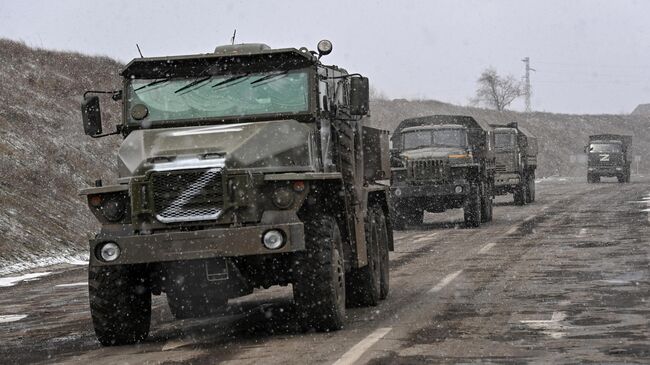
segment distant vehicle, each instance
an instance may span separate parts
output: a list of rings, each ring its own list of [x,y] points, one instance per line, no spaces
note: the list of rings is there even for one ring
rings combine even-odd
[[[410,224],[422,224],[424,211],[436,213],[455,208],[463,208],[465,224],[469,227],[478,227],[483,222],[491,221],[495,173],[494,138],[491,127],[486,123],[469,116],[447,115],[436,115],[404,120],[399,125],[391,138],[394,147],[391,153],[391,195],[393,203],[394,225],[395,229],[403,229]]]
[[[514,203],[518,205],[523,205],[535,201],[535,171],[537,167],[537,156],[538,150],[537,139],[529,132],[515,123],[510,123],[505,125],[491,124],[494,129],[495,141],[496,163],[495,194],[498,195],[513,194]]]
[[[589,136],[589,144],[584,148],[588,156],[588,166],[587,179],[588,183],[595,183],[600,182],[600,177],[616,177],[619,183],[629,183],[631,174],[631,165],[632,157],[631,153],[632,137],[628,135],[608,134],[602,134]]]
[[[125,138],[118,152],[118,184],[83,189],[90,209],[102,225],[101,231],[90,241],[89,291],[91,313],[97,338],[104,346],[139,342],[149,335],[152,296],[165,292],[171,312],[177,319],[211,315],[230,299],[252,293],[254,288],[292,284],[298,315],[305,329],[324,331],[341,329],[345,320],[346,306],[374,306],[389,293],[388,251],[393,249],[392,224],[389,215],[389,189],[379,182],[390,175],[388,132],[366,126],[369,101],[368,79],[335,66],[323,65],[319,59],[333,48],[329,41],[320,41],[316,53],[304,48],[273,49],[261,44],[219,46],[213,54],[133,59],[122,72],[124,91],[113,92],[113,100],[122,100],[123,118],[117,132]],[[81,106],[85,133],[95,138],[103,136],[99,98],[88,91]]]

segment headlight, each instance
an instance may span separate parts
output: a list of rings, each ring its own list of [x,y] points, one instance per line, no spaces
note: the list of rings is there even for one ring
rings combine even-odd
[[[454,192],[455,190],[455,193],[459,194],[463,192],[463,187],[459,185],[460,186],[456,186]]]
[[[106,219],[112,222],[116,222],[120,220],[124,217],[126,209],[124,201],[118,196],[114,196],[104,200],[102,203],[100,208],[102,213]]]
[[[275,206],[281,209],[287,209],[293,204],[294,200],[294,193],[289,189],[284,187],[280,187],[274,191],[272,196],[272,200]]]
[[[279,230],[268,230],[263,236],[263,244],[266,248],[274,250],[280,248],[284,245],[285,241],[284,236]]]
[[[102,245],[99,253],[100,259],[107,262],[111,262],[117,260],[121,254],[121,250],[117,244],[113,242],[109,242]]]
[[[401,189],[398,188],[394,190],[394,195],[398,197],[402,195],[402,193]]]
[[[617,172],[618,171],[621,171],[623,169],[620,167],[616,167]]]

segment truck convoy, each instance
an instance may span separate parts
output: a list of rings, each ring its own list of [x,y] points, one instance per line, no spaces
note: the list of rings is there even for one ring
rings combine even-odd
[[[532,134],[520,126],[516,123],[510,123],[506,125],[491,124],[494,129],[495,140],[496,162],[495,195],[502,195],[512,193],[515,205],[523,205],[535,201],[535,171],[537,167],[537,155],[538,151],[537,140]]]
[[[403,120],[398,126],[391,137],[393,148],[391,155],[391,196],[394,208],[393,224],[396,229],[404,229],[408,224],[417,225],[422,224],[424,212],[443,212],[448,209],[463,208],[465,224],[469,227],[477,227],[483,222],[492,220],[492,201],[494,192],[495,176],[494,136],[491,127],[486,123],[469,116],[449,115],[434,115],[430,116]]]
[[[124,138],[118,153],[118,177],[116,184],[104,185],[99,179],[94,187],[83,190],[91,211],[103,226],[90,242],[89,285],[90,307],[96,336],[103,345],[133,344],[146,338],[150,328],[151,296],[165,293],[172,314],[177,318],[208,316],[227,303],[228,299],[249,294],[256,288],[291,284],[303,328],[326,331],[342,328],[347,306],[374,306],[389,293],[388,251],[393,249],[392,224],[389,213],[389,189],[377,181],[390,178],[388,132],[366,126],[369,109],[369,79],[337,67],[322,64],[319,58],[331,52],[332,43],[320,41],[316,52],[303,48],[272,49],[262,44],[218,46],[214,53],[183,56],[133,59],[122,71],[123,91],[107,91],[122,107],[122,119],[115,132],[103,134],[98,91],[86,92],[81,108],[85,133],[92,137],[121,134]],[[476,174],[487,173],[473,160],[484,152],[471,150],[463,138],[475,127],[469,122],[454,129],[463,145],[456,147],[454,161],[466,165],[468,180],[454,189],[471,189],[474,207],[470,208],[477,220],[478,195],[492,186]]]
[[[587,179],[588,183],[595,183],[600,182],[600,177],[616,177],[619,183],[629,183],[631,172],[631,154],[632,136],[627,135],[609,134],[589,135],[589,144],[584,148],[588,156],[588,164]]]

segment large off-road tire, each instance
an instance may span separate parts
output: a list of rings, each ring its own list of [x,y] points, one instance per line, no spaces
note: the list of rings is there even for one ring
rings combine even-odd
[[[492,198],[489,191],[482,190],[481,199],[481,223],[490,222],[492,219],[493,203]]]
[[[618,175],[617,178],[618,182],[621,183],[625,183],[626,177],[623,175]]]
[[[480,190],[478,185],[472,185],[470,188],[470,193],[466,200],[464,207],[464,222],[467,227],[479,227],[481,222],[481,201]]]
[[[389,234],[386,222],[386,218],[382,209],[378,207],[378,213],[379,235],[380,240],[379,242],[380,264],[380,292],[379,299],[382,300],[387,298],[389,292],[390,284],[389,255],[389,249],[388,245],[389,239]]]
[[[376,306],[380,300],[381,292],[381,258],[380,247],[382,236],[381,228],[380,215],[377,208],[370,208],[366,216],[365,223],[366,250],[367,252],[367,265],[352,271],[346,284],[346,291],[347,305],[351,307],[372,306]]]
[[[594,183],[593,176],[591,174],[587,174],[587,183],[589,184]]]
[[[90,309],[96,336],[100,343],[105,346],[109,346],[133,344],[144,340],[148,335],[150,327],[151,311],[151,291],[146,278],[145,272],[141,266],[131,265],[118,266],[90,267],[88,280]]]
[[[629,169],[626,174],[626,181],[624,182],[629,183],[631,182],[631,172]]]
[[[527,179],[528,184],[527,188],[526,203],[531,203],[535,201],[535,172],[528,174]]]
[[[514,203],[515,205],[522,206],[526,204],[527,188],[527,181],[522,181],[515,189],[514,193],[513,194]]]
[[[334,218],[326,216],[305,219],[305,238],[306,250],[298,254],[293,266],[294,281],[293,286],[294,301],[296,302],[304,330],[314,329],[318,331],[333,331],[342,328],[345,319],[346,287],[346,279],[341,235],[337,224]]]

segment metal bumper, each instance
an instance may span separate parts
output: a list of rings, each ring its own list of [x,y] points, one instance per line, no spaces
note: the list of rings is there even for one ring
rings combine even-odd
[[[303,222],[290,223],[231,228],[221,228],[184,232],[174,232],[156,233],[148,235],[104,235],[99,239],[90,240],[90,265],[96,266],[107,265],[116,265],[213,258],[218,257],[228,257],[285,253],[305,250]],[[270,229],[283,231],[286,241],[283,247],[274,250],[268,249],[262,244],[262,235]],[[102,245],[108,242],[115,242],[120,248],[121,253],[117,260],[108,263],[99,259],[98,255]]]
[[[622,175],[624,172],[624,168],[620,166],[603,166],[599,167],[589,167],[588,170],[588,174],[599,176],[612,177]]]
[[[519,174],[512,173],[510,174],[498,174],[495,178],[495,187],[513,187],[517,186],[521,182]]]
[[[390,190],[391,194],[391,198],[395,201],[419,198],[442,198],[457,197],[461,198],[466,196],[470,188],[469,183],[463,180],[440,184],[407,185],[392,186]],[[456,187],[462,187],[462,192],[458,193],[455,192]]]

